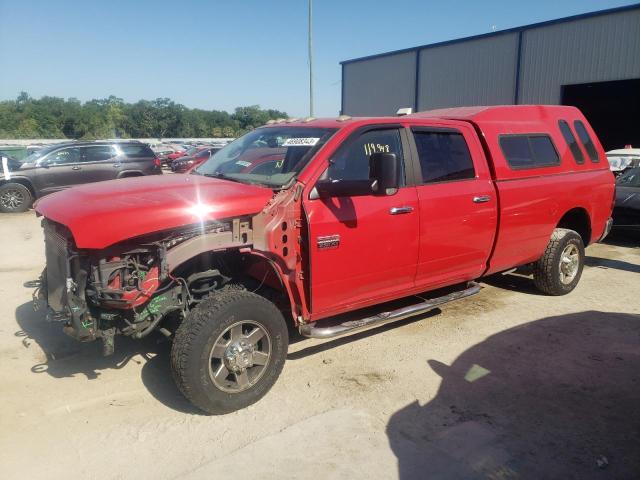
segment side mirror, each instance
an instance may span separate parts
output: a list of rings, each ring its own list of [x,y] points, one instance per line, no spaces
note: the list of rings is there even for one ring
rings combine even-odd
[[[371,180],[319,180],[316,184],[310,195],[310,199],[341,197],[346,197],[371,195],[372,191]]]
[[[370,155],[370,177],[373,193],[379,195],[394,195],[399,187],[398,162],[397,156],[392,153],[383,153],[377,152]]]

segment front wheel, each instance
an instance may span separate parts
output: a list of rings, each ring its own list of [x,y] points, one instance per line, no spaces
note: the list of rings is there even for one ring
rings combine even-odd
[[[224,289],[202,301],[196,308],[189,313],[176,332],[171,354],[172,374],[180,391],[197,407],[210,414],[223,414],[244,408],[256,402],[265,395],[274,384],[282,370],[286,357],[288,345],[288,332],[283,316],[274,304],[262,297],[250,292],[234,289]]]
[[[17,213],[27,211],[30,207],[33,201],[32,195],[29,189],[25,186],[19,183],[6,183],[0,187],[0,212],[5,213]]]
[[[544,254],[534,265],[534,282],[537,288],[546,294],[558,296],[568,294],[577,286],[583,270],[585,257],[584,246],[581,236],[576,231],[560,228],[555,228]]]

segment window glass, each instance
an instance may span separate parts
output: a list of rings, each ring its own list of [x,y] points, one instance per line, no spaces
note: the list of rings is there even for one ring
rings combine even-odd
[[[269,161],[258,165],[252,169],[251,168],[251,173],[255,174],[266,175],[272,175],[278,172],[282,162]]]
[[[575,161],[579,164],[584,164],[584,157],[582,151],[577,143],[576,139],[573,134],[570,128],[568,123],[564,120],[559,120],[559,126],[560,130],[566,142],[569,147]]]
[[[118,145],[115,147],[129,158],[134,158],[155,157],[155,155],[149,146],[145,145],[133,145],[130,144],[126,145]]]
[[[80,153],[78,148],[67,148],[54,152],[45,158],[49,165],[54,165],[67,164],[78,163],[80,160]]]
[[[527,136],[504,136],[500,138],[500,145],[509,164],[513,168],[533,168],[535,165]]]
[[[468,179],[476,177],[472,159],[465,140],[462,134],[453,132],[439,132],[433,131],[429,132],[415,131],[414,136],[421,167],[423,182],[428,183]]]
[[[84,162],[94,162],[107,160],[113,157],[114,155],[113,149],[109,145],[105,146],[93,146],[84,148]]]
[[[589,135],[582,121],[574,121],[574,127],[590,159],[594,163],[599,162],[598,154],[594,144]]]
[[[523,169],[559,165],[560,159],[551,139],[548,135],[541,135],[505,135],[501,136],[499,142],[504,155],[510,167],[514,169]]]
[[[533,154],[533,157],[537,166],[547,166],[560,164],[559,157],[549,136],[530,136],[529,140]]]
[[[621,186],[628,187],[640,187],[640,168],[633,168],[628,170],[623,174],[616,180],[616,184]]]
[[[334,180],[368,180],[370,177],[369,166],[370,168],[370,156],[374,153],[391,153],[396,154],[400,164],[403,164],[403,157],[400,134],[397,129],[386,129],[384,130],[374,130],[366,132],[353,141],[349,143],[347,147],[340,150],[332,160],[323,178]]]

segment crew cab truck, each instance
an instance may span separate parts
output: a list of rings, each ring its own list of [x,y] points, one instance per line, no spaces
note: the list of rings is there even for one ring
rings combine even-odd
[[[535,285],[549,295],[565,295],[575,288],[582,274],[585,247],[609,233],[615,183],[600,143],[583,115],[576,108],[559,106],[500,106],[456,108],[391,117],[283,120],[261,127],[232,142],[188,175],[134,178],[73,188],[41,199],[35,209],[43,218],[47,266],[38,285],[40,300],[48,305],[48,319],[62,322],[65,332],[84,342],[102,338],[104,354],[112,354],[118,334],[140,339],[156,330],[172,339],[171,370],[179,389],[196,407],[216,415],[251,405],[267,392],[281,373],[287,352],[289,324],[307,337],[328,338],[428,311],[438,305],[479,292],[477,278],[527,265],[532,266]]]

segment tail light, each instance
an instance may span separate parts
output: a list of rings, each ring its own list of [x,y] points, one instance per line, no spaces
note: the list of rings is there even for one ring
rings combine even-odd
[[[154,165],[157,167],[161,167],[161,159],[157,157],[155,158],[154,159]]]

